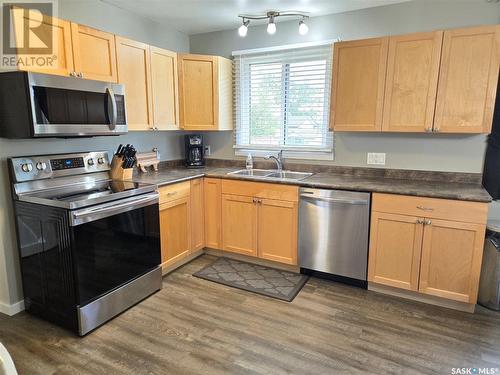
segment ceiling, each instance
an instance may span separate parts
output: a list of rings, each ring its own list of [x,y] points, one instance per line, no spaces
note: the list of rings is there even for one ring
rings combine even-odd
[[[281,11],[290,10],[309,12],[311,17],[385,5],[404,2],[410,0],[100,0],[148,18],[163,24],[167,24],[174,29],[190,35],[200,33],[237,28],[241,23],[237,16],[242,13],[249,14],[260,14],[270,10],[277,10]],[[258,22],[252,21],[252,25]]]

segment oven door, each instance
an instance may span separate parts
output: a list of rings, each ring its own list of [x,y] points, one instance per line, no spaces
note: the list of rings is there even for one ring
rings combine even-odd
[[[117,135],[126,133],[127,129],[124,85],[76,78],[65,77],[34,73],[28,73],[29,89],[33,121],[33,133],[34,137],[61,136],[67,137],[80,136]]]
[[[151,193],[120,200],[70,212],[70,222],[76,273],[77,305],[82,306],[159,267],[161,256],[159,232],[159,216],[158,193]]]

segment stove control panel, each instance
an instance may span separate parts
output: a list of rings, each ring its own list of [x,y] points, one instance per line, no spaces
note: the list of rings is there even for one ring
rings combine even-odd
[[[20,157],[10,158],[9,161],[14,182],[20,182],[37,180],[49,178],[78,175],[87,173],[108,171],[110,167],[108,152],[89,152],[87,153],[81,153]]]

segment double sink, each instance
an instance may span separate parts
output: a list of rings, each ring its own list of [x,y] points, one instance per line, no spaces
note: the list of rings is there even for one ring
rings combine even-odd
[[[287,181],[299,181],[304,179],[312,175],[313,173],[302,172],[288,171],[270,170],[260,169],[244,169],[242,170],[238,170],[233,172],[229,172],[228,175],[235,175],[245,177],[256,177],[260,179],[278,180]]]

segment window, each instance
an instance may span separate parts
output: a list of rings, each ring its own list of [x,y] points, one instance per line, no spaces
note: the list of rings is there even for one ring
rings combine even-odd
[[[235,149],[237,155],[245,155],[248,151],[258,155],[284,149],[287,157],[325,159],[333,159],[333,134],[329,131],[328,126],[332,50],[330,45],[291,49],[271,52],[242,54],[235,56],[235,91],[236,113]]]

